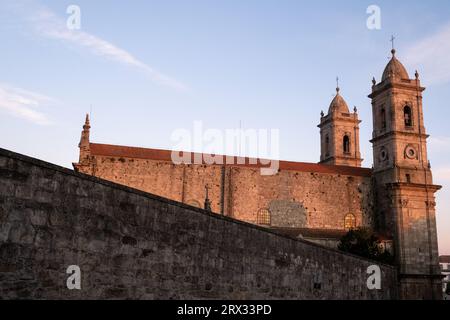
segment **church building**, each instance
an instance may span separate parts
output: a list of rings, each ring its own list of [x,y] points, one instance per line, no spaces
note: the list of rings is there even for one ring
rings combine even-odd
[[[360,122],[356,108],[351,112],[338,87],[326,115],[322,112],[319,125],[321,149],[320,162],[314,163],[280,161],[278,173],[274,175],[260,175],[260,165],[247,158],[228,164],[173,164],[170,151],[94,143],[90,141],[90,123],[87,115],[81,136],[79,161],[73,165],[77,171],[121,184],[189,205],[206,209],[218,214],[269,228],[275,231],[330,247],[336,248],[338,241],[348,230],[358,227],[366,227],[376,232],[388,246],[392,245],[399,274],[400,297],[412,299],[439,299],[442,295],[441,273],[439,263],[435,214],[435,193],[441,187],[433,184],[431,168],[427,155],[427,134],[424,125],[422,94],[425,89],[421,84],[417,70],[412,80],[392,49],[392,57],[384,70],[380,83],[373,78],[370,97],[372,104],[373,126],[372,144],[373,148],[373,168],[363,168],[360,151],[359,130]]]

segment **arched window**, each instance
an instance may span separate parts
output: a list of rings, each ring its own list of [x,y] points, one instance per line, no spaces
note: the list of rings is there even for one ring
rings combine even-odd
[[[271,220],[270,211],[267,209],[261,209],[258,211],[257,218],[257,223],[261,225],[269,225],[271,224]]]
[[[329,154],[330,148],[329,150],[330,145],[328,133],[325,138],[325,152],[326,156],[329,156]]]
[[[344,219],[344,228],[347,230],[355,229],[356,227],[356,217],[352,214],[347,214]]]
[[[404,109],[404,122],[406,127],[411,127],[413,125],[412,120],[412,112],[411,107],[407,106],[405,106]]]
[[[198,201],[196,200],[195,200],[191,199],[193,200],[189,200],[185,203],[188,205],[199,208],[203,208],[202,207]]]
[[[343,149],[344,153],[350,153],[350,140],[348,136],[349,135],[345,135],[343,138]]]
[[[382,108],[381,111],[381,121],[382,129],[386,129],[387,125],[386,120],[386,112],[384,108]]]

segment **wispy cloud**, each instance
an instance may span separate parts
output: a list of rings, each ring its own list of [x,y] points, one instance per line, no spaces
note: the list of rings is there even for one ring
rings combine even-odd
[[[41,107],[49,106],[56,100],[41,94],[14,87],[4,84],[0,84],[0,109],[12,115],[32,122],[41,125],[50,125],[51,122],[44,113],[37,110]]]
[[[146,73],[150,78],[155,83],[173,88],[180,91],[185,91],[188,89],[186,85],[176,80],[169,76],[157,71],[125,50],[103,39],[82,30],[70,30],[67,26],[65,20],[47,8],[40,5],[34,5],[32,10],[28,9],[22,9],[26,6],[20,6],[20,9],[15,11],[22,15],[26,14],[25,20],[29,22],[33,31],[39,36],[60,41],[64,43],[78,46],[87,50],[91,53],[109,60],[136,68]]]
[[[437,136],[435,137],[430,137],[428,141],[429,145],[437,150],[447,149],[450,150],[450,137],[442,136]]]
[[[439,160],[437,166],[433,166],[433,175],[436,181],[444,181],[449,184],[450,180],[450,165],[447,160],[450,155],[450,137],[444,136],[438,136],[434,137],[430,137],[428,141],[428,151],[429,156],[432,160],[434,159]]]
[[[434,159],[441,160],[448,159],[450,156],[450,137],[442,136],[437,136],[435,137],[433,136],[428,139],[428,152],[429,156],[432,160]]]
[[[406,55],[405,64],[414,68],[420,68],[420,73],[426,77],[427,81],[433,84],[440,84],[450,82],[450,22],[436,32],[412,45],[406,51]]]
[[[439,167],[435,169],[433,169],[433,175],[439,179],[442,180],[450,181],[450,167]]]

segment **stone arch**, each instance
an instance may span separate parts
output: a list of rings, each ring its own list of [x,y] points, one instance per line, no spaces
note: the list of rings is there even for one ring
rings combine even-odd
[[[326,134],[325,139],[325,156],[329,157],[328,156],[330,155],[330,141],[329,134]]]
[[[411,127],[413,126],[412,115],[412,110],[410,106],[406,104],[403,110],[404,114],[404,123],[406,127]]]
[[[189,200],[185,203],[188,205],[199,208],[202,208],[201,203],[196,200],[193,199]]]
[[[383,106],[380,113],[381,121],[381,125],[382,129],[386,129],[387,128],[387,124],[386,111],[385,107]]]
[[[345,134],[343,138],[343,152],[346,154],[350,153],[350,138],[348,134]]]

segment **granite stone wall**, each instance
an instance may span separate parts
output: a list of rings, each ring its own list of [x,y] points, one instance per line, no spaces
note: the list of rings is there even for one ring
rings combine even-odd
[[[352,176],[337,174],[287,170],[282,170],[273,176],[262,176],[259,168],[229,166],[224,168],[219,165],[176,165],[169,161],[129,158],[98,156],[92,156],[93,168],[83,168],[84,172],[104,179],[187,204],[196,203],[203,207],[205,196],[205,186],[208,185],[212,211],[219,213],[247,222],[257,224],[260,210],[268,209],[272,213],[271,226],[276,227],[301,227],[339,230],[345,230],[344,220],[346,215],[351,214],[355,216],[357,226],[374,227],[374,199],[371,178],[366,176]]]
[[[368,290],[366,270],[373,262],[306,242],[278,235],[262,228],[113,183],[0,149],[0,297],[4,299],[28,298],[37,299],[97,299],[359,299],[397,299],[397,270],[391,266],[381,265],[381,290]],[[69,275],[65,272],[69,265],[78,265],[81,270],[81,290],[69,290],[65,284]]]

